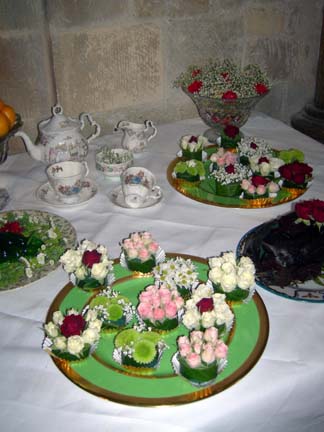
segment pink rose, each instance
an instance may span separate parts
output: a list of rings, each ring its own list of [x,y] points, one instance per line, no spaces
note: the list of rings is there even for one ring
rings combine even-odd
[[[147,261],[149,259],[150,255],[150,254],[147,249],[143,248],[144,249],[140,249],[138,253],[138,256],[142,262]]]
[[[130,249],[126,250],[126,253],[129,259],[134,259],[138,257],[138,253],[136,249],[134,248],[128,248]]]
[[[196,368],[200,366],[201,366],[201,362],[200,355],[199,355],[195,353],[189,353],[186,358],[186,360],[188,364],[191,368]]]
[[[188,343],[185,343],[178,345],[179,346],[179,350],[181,357],[187,357],[188,354],[191,353],[191,345]]]
[[[226,164],[235,164],[237,160],[237,155],[231,152],[227,152],[225,156],[226,158]]]
[[[151,253],[155,254],[153,253],[156,253],[159,248],[159,244],[158,243],[153,241],[154,242],[152,242],[148,245],[148,249]]]
[[[130,237],[132,241],[136,242],[141,240],[141,238],[139,234],[140,233],[132,233]]]
[[[153,317],[153,313],[152,306],[148,303],[144,302],[139,304],[137,309],[139,314],[142,319],[152,319]]]
[[[183,307],[184,303],[184,301],[182,297],[180,296],[178,296],[174,298],[174,303],[175,301],[178,310],[179,310]]]
[[[163,321],[165,317],[165,313],[163,309],[159,308],[157,308],[153,310],[153,319],[157,321]]]
[[[211,328],[206,329],[204,333],[204,337],[205,341],[215,343],[218,339],[218,329],[214,327],[209,327]]]
[[[218,162],[218,155],[215,153],[213,153],[210,157],[210,161],[216,163]]]
[[[217,162],[217,165],[220,166],[224,166],[225,164],[225,157],[219,157],[216,162]]]
[[[151,302],[152,295],[151,291],[150,291],[145,290],[140,293],[139,298],[140,302]]]
[[[250,185],[250,183],[247,179],[243,179],[241,183],[241,188],[246,191],[246,189],[247,191]]]
[[[179,336],[177,340],[178,345],[180,348],[180,345],[185,344],[189,344],[190,346],[189,338],[186,336]]]
[[[216,361],[216,356],[213,347],[208,345],[202,352],[201,355],[202,361],[206,363],[206,364],[210,364]]]
[[[177,307],[175,303],[174,302],[170,302],[166,304],[165,305],[165,314],[167,318],[172,319],[176,317],[177,315]]]
[[[133,242],[134,248],[139,249],[141,249],[145,247],[144,242],[141,240],[137,240],[139,241],[135,241]]]
[[[122,244],[125,249],[128,248],[133,247],[133,243],[132,240],[128,239],[125,239]]]
[[[159,293],[153,293],[151,299],[151,303],[154,308],[159,308],[161,305],[161,300],[159,295],[157,294]]]
[[[257,185],[256,192],[259,196],[260,194],[260,196],[265,194],[266,192],[266,187],[263,185],[259,185],[258,187]]]
[[[268,186],[268,189],[270,193],[275,193],[279,191],[279,186],[278,184],[274,182],[270,182]]]
[[[203,333],[202,331],[194,330],[195,331],[191,331],[190,336],[190,342],[193,343],[199,342],[203,340]]]
[[[219,340],[216,345],[215,352],[216,358],[220,359],[222,358],[226,358],[228,350],[228,348],[223,341]]]
[[[202,349],[202,344],[201,342],[197,342],[192,345],[193,350],[196,354],[200,354]]]
[[[255,193],[256,189],[256,187],[252,185],[249,185],[248,189],[247,190],[248,193],[252,195],[253,194]]]

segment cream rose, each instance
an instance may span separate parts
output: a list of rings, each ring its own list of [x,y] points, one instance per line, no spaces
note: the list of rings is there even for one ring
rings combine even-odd
[[[61,325],[63,322],[64,317],[62,313],[60,312],[62,311],[55,311],[53,314],[52,318],[53,322],[57,325]]]
[[[50,322],[44,326],[46,332],[49,337],[57,337],[59,333],[58,330],[57,326],[52,322]]]
[[[66,350],[66,346],[67,346],[66,342],[66,338],[63,336],[59,336],[55,338],[53,342],[54,345],[57,349],[62,351]]]
[[[202,315],[201,323],[204,328],[208,328],[214,326],[216,317],[216,315],[215,311],[212,311],[208,312],[204,312]]]
[[[221,285],[224,292],[229,292],[233,290],[237,285],[237,278],[235,273],[232,273],[228,274],[223,274],[221,281]]]
[[[68,250],[61,256],[60,261],[63,265],[64,269],[67,273],[73,273],[77,268],[81,266],[82,262],[82,253],[79,251],[72,250]]]
[[[82,266],[80,266],[80,267],[76,269],[75,273],[75,277],[80,280],[86,279],[85,278],[87,274],[86,268]]]
[[[69,353],[73,355],[77,355],[81,353],[85,345],[83,340],[81,336],[76,335],[68,338],[67,343],[67,349]]]
[[[106,277],[107,273],[107,268],[105,264],[101,263],[94,263],[91,269],[91,276],[96,279],[98,280],[102,280]]]
[[[89,328],[85,330],[82,335],[82,340],[83,338],[84,343],[87,343],[91,345],[99,339],[99,333],[96,329],[92,328]]]

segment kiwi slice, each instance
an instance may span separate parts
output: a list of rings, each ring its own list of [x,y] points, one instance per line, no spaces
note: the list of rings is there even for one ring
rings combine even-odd
[[[123,315],[123,308],[118,304],[111,304],[107,306],[107,311],[109,315],[109,320],[114,321],[116,321],[120,319]]]
[[[140,338],[140,334],[135,330],[131,328],[132,329],[126,329],[122,331],[116,335],[114,343],[117,349],[118,348],[126,346],[129,346]]]
[[[152,362],[156,356],[157,352],[156,351],[155,345],[152,341],[145,339],[140,339],[134,343],[134,350],[133,357],[135,361],[142,364],[146,364]]]

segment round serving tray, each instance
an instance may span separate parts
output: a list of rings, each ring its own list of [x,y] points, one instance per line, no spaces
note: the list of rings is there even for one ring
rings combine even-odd
[[[259,295],[255,293],[251,302],[247,304],[233,304],[232,309],[235,316],[235,324],[230,336],[229,345],[228,364],[224,371],[219,375],[215,383],[207,387],[198,389],[181,377],[175,374],[171,365],[171,359],[176,350],[176,340],[177,336],[188,332],[182,324],[178,329],[164,335],[165,341],[169,347],[162,356],[160,367],[152,375],[141,375],[125,370],[112,359],[114,333],[104,333],[101,338],[97,349],[91,357],[79,362],[70,362],[53,357],[54,362],[61,372],[67,376],[74,384],[95,395],[120,403],[142,406],[171,405],[191,402],[202,399],[223,391],[247,374],[258,361],[266,345],[269,332],[269,323],[266,308]],[[128,297],[136,306],[138,293],[146,286],[153,283],[153,278],[136,276],[120,265],[119,260],[115,260],[114,265],[116,280],[113,285],[114,289],[119,291]],[[51,305],[47,315],[46,322],[50,321],[54,311],[59,310],[63,311],[72,307],[81,311],[95,293],[85,292],[69,283],[58,294]],[[206,260],[194,256],[179,254],[167,254],[168,258],[179,256],[184,258],[193,260],[198,269],[200,280],[206,281],[208,266]]]

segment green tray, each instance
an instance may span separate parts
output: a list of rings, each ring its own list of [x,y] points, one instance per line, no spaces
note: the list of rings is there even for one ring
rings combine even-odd
[[[231,304],[235,317],[235,323],[228,340],[229,348],[228,365],[218,377],[215,383],[207,387],[201,388],[195,387],[183,378],[175,374],[172,368],[171,359],[176,351],[176,339],[178,335],[188,334],[188,330],[181,324],[178,328],[163,335],[166,342],[169,347],[163,354],[159,369],[150,374],[139,375],[132,371],[125,369],[112,359],[114,333],[103,333],[97,349],[91,357],[85,360],[77,362],[69,362],[53,357],[54,363],[71,381],[85,390],[98,396],[117,402],[134,405],[149,406],[186,403],[205,398],[222,391],[233,384],[249,372],[259,359],[267,342],[269,330],[269,323],[266,309],[259,295],[255,293],[252,300],[247,304]],[[121,267],[116,259],[114,264],[116,280],[112,287],[125,295],[136,305],[138,293],[148,285],[153,283],[153,277],[140,277]],[[46,322],[50,321],[54,311],[59,309],[63,312],[67,309],[72,307],[81,310],[89,301],[94,294],[83,291],[69,283],[58,294],[51,305],[47,315]],[[207,261],[201,258],[182,254],[167,254],[168,259],[177,256],[193,260],[197,267],[201,281],[206,281],[208,268]]]

